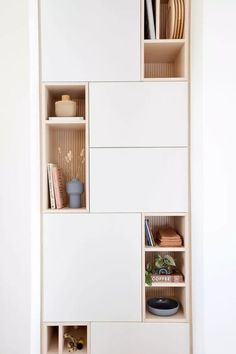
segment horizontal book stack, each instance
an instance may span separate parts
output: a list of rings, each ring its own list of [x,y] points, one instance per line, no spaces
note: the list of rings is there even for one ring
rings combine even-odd
[[[171,227],[168,227],[164,228],[159,228],[158,232],[157,241],[159,246],[162,247],[181,247],[183,244],[181,236]]]
[[[65,185],[62,170],[52,163],[48,163],[48,177],[49,197],[50,205],[51,209],[60,209],[65,207],[66,205],[66,200]]]
[[[154,274],[151,276],[153,284],[154,283],[163,282],[176,283],[183,282],[184,280],[184,278],[181,272],[175,271],[174,273],[170,275],[166,275]]]

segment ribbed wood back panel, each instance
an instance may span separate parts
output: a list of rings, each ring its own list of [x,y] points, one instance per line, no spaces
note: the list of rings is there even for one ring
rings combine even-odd
[[[161,227],[170,226],[174,228],[175,226],[175,217],[173,216],[148,216],[144,218],[149,220],[149,224],[151,228],[154,235],[156,235],[157,232],[159,227]]]
[[[175,77],[174,63],[145,63],[144,68],[144,77],[147,78],[159,78],[163,77],[166,78],[171,77]]]
[[[85,140],[85,131],[83,130],[72,129],[58,128],[50,128],[50,141],[49,162],[57,164],[57,166],[61,168],[66,182],[70,180],[74,177],[80,178],[81,182],[85,183],[85,175],[86,165],[85,161],[86,157]],[[82,207],[85,207],[85,199],[86,201],[85,190],[82,196]]]
[[[166,3],[161,3],[160,6],[160,39],[166,39],[166,27],[168,11],[168,4]]]

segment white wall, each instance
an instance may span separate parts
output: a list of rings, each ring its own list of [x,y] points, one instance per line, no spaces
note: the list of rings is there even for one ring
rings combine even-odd
[[[30,137],[29,96],[28,19],[27,0],[8,0],[1,3],[0,20],[0,116],[1,123],[0,130],[0,159],[1,163],[0,180],[0,311],[0,354],[30,354],[30,346],[30,220],[29,216],[30,208]]]
[[[193,257],[194,280],[193,285],[194,309],[194,348],[196,354],[220,354],[235,351],[235,327],[234,320],[236,316],[235,274],[236,270],[235,254],[236,250],[235,220],[236,180],[236,141],[235,137],[236,127],[236,70],[235,25],[236,3],[232,0],[204,0],[201,5],[197,0],[194,0],[192,22],[194,30],[193,37],[193,89],[192,93],[193,133]]]
[[[236,76],[236,45],[235,39],[236,31],[235,26],[236,4],[235,0],[204,0],[203,5],[203,76],[204,80],[203,93],[203,108],[204,140],[203,144],[204,162],[204,235],[203,243],[204,247],[204,266],[205,280],[204,284],[205,326],[205,348],[206,354],[220,354],[235,351],[236,287],[235,283],[236,265],[236,232],[235,228],[236,200]]]
[[[191,170],[191,185],[192,189],[191,193],[192,215],[192,276],[193,326],[193,354],[206,354],[204,351],[204,293],[203,288],[204,270],[203,263],[204,259],[203,236],[203,202],[204,198],[203,189],[203,118],[202,112],[203,106],[203,97],[202,93],[203,85],[203,33],[202,14],[203,10],[202,1],[196,0],[192,0],[191,33],[191,121],[191,153],[192,157]]]

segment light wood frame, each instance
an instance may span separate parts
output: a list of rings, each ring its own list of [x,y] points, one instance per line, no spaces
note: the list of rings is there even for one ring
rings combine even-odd
[[[142,216],[142,287],[142,296],[143,302],[142,317],[144,322],[190,322],[190,294],[191,290],[190,283],[190,247],[189,224],[189,218],[188,213],[143,213]],[[145,271],[146,257],[150,258],[150,253],[158,253],[171,254],[176,253],[178,258],[181,252],[183,255],[181,266],[184,273],[184,283],[156,283],[151,286],[147,286],[145,283]],[[163,247],[155,246],[157,247],[146,246],[145,235],[145,218],[156,218],[155,223],[158,223],[158,226],[170,225],[183,237],[184,243],[184,247]],[[155,316],[149,313],[146,308],[146,301],[148,297],[169,296],[175,298],[180,302],[182,306],[176,315],[169,317],[165,317]]]
[[[78,352],[84,354],[90,354],[91,350],[90,335],[90,322],[69,322],[67,323],[43,323],[43,350],[42,354],[65,354],[69,353],[65,346],[64,334],[67,327],[74,327],[74,326],[78,327],[78,335],[82,331],[82,336],[85,341],[85,345],[83,349]]]
[[[88,83],[84,82],[62,83],[58,82],[54,83],[42,83],[42,110],[41,117],[42,163],[42,198],[43,212],[50,213],[72,213],[89,212],[89,160],[88,137],[88,124],[89,118],[88,111]],[[67,139],[74,131],[76,135],[74,139],[76,139],[76,136],[83,139],[82,145],[84,146],[85,152],[85,157],[84,176],[85,188],[84,207],[77,209],[66,208],[60,209],[53,209],[49,208],[48,182],[47,171],[47,163],[52,162],[49,157],[53,146],[51,138],[53,136],[53,132],[64,131],[65,132],[64,139]],[[58,100],[63,93],[67,93],[71,95],[72,99],[80,98],[84,99],[84,121],[68,123],[67,122],[66,118],[61,120],[61,122],[56,122],[48,120],[48,116],[54,116],[54,109],[55,97],[51,97],[54,93]]]
[[[156,39],[154,40],[144,39],[144,31],[145,21],[144,17],[145,11],[145,0],[141,0],[141,79],[144,81],[187,81],[189,76],[189,4],[189,0],[184,0],[185,8],[185,19],[183,39],[171,39],[161,38],[161,32],[163,32],[160,27],[161,19],[161,7],[163,3],[168,3],[168,0],[156,0],[156,11],[154,15],[156,16]]]

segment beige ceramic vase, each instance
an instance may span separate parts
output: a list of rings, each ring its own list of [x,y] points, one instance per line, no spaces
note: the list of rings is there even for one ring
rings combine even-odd
[[[72,117],[76,116],[76,102],[75,102],[71,100],[69,95],[62,95],[62,100],[55,103],[55,115],[58,117]]]

